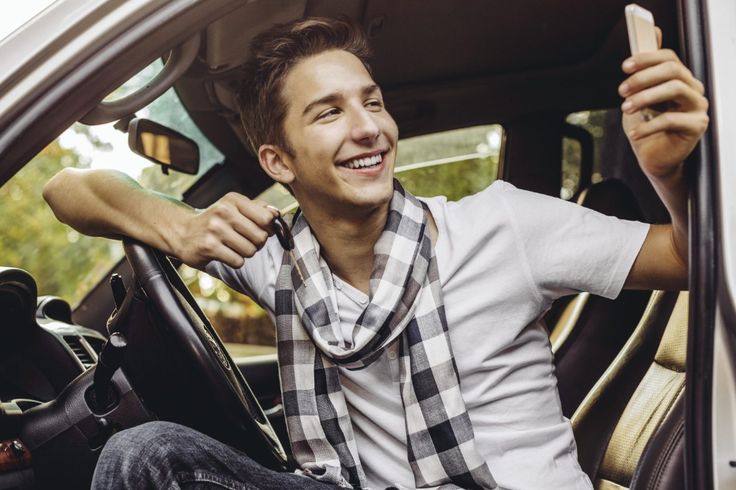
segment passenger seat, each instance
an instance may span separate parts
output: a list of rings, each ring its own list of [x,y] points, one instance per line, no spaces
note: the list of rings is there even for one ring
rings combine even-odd
[[[688,293],[655,291],[643,317],[632,336],[610,367],[587,396],[571,418],[577,442],[580,464],[598,490],[677,490],[685,487],[684,462],[684,399],[688,314]]]

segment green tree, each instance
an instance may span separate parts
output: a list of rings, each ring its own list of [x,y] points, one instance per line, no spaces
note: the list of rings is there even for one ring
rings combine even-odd
[[[0,254],[2,265],[22,268],[31,273],[37,281],[40,294],[54,294],[75,303],[79,301],[81,297],[101,276],[121,253],[119,245],[114,241],[85,237],[58,221],[43,200],[41,194],[43,186],[52,176],[65,167],[85,167],[86,165],[74,151],[62,147],[56,140],[42,151],[17,174],[0,189],[0,203],[2,210],[0,217]]]

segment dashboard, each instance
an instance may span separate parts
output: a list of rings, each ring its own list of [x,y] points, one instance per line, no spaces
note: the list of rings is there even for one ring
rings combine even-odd
[[[0,267],[0,420],[11,418],[2,416],[18,411],[22,412],[39,404],[53,400],[70,382],[95,364],[106,338],[98,332],[72,323],[70,304],[60,298],[52,296],[38,296],[36,283],[29,273],[21,269]],[[0,439],[13,437],[14,429],[7,419],[0,427]]]

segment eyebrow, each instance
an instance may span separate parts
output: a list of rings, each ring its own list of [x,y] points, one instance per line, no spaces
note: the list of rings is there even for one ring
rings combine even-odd
[[[305,108],[302,114],[305,115],[309,112],[316,106],[324,104],[330,104],[334,102],[343,98],[341,94],[337,93],[331,93],[324,96],[309,103]],[[361,95],[366,96],[381,89],[376,84],[372,84],[366,86],[361,89]]]

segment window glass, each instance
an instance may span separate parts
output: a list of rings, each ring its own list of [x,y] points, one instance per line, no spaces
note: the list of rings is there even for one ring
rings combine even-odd
[[[591,135],[593,146],[592,151],[593,155],[590,175],[586,176],[581,170],[584,166],[580,154],[579,143],[573,139],[563,138],[562,180],[561,198],[575,198],[581,188],[608,179],[615,179],[621,181],[632,191],[641,210],[644,221],[652,223],[665,223],[670,221],[669,214],[639,166],[630,144],[622,128],[621,113],[620,108],[585,111],[569,114],[566,119],[568,123],[583,129]]]
[[[484,189],[497,178],[503,131],[500,125],[486,125],[403,139],[398,144],[396,176],[408,190],[417,195],[425,196],[444,195],[453,201]],[[270,353],[275,353],[275,329],[266,313],[252,300],[201,272],[183,266],[183,277],[234,357]],[[291,210],[297,205],[292,195],[280,184],[276,184],[257,197],[277,207],[284,212]]]
[[[160,167],[132,153],[127,146],[127,135],[113,128],[112,124],[91,127],[75,124],[50,144],[0,189],[0,226],[5,231],[0,236],[0,253],[3,265],[11,264],[29,271],[37,281],[39,293],[60,296],[75,306],[123,254],[119,241],[87,237],[58,222],[41,197],[42,187],[52,176],[65,167],[86,168],[110,168],[125,172],[146,187],[179,197],[198,177],[174,172],[164,176]],[[199,173],[203,173],[216,162],[222,159],[221,155],[198,130],[182,106],[172,89],[136,114],[173,128],[195,140],[200,146],[201,159]],[[112,94],[110,98],[117,98],[150,80],[161,67],[161,61],[156,61]]]
[[[568,201],[576,196],[580,190],[581,179],[584,185],[589,180],[591,184],[602,180],[601,171],[601,155],[607,128],[610,110],[591,110],[569,114],[566,119],[566,123],[582,128],[592,136],[593,142],[593,151],[592,174],[588,176],[582,175],[581,171],[583,167],[581,142],[573,138],[562,138],[562,177],[560,197]]]
[[[560,197],[565,200],[571,200],[579,189],[581,173],[582,160],[581,149],[581,145],[578,140],[571,138],[563,138],[563,150],[562,157],[563,173],[562,184],[560,193]]]
[[[499,160],[503,131],[501,125],[490,125],[462,129],[409,138],[400,141],[398,147],[396,177],[410,192],[420,196],[446,195],[449,200],[458,200],[467,195],[473,194],[487,187],[497,178]]]

